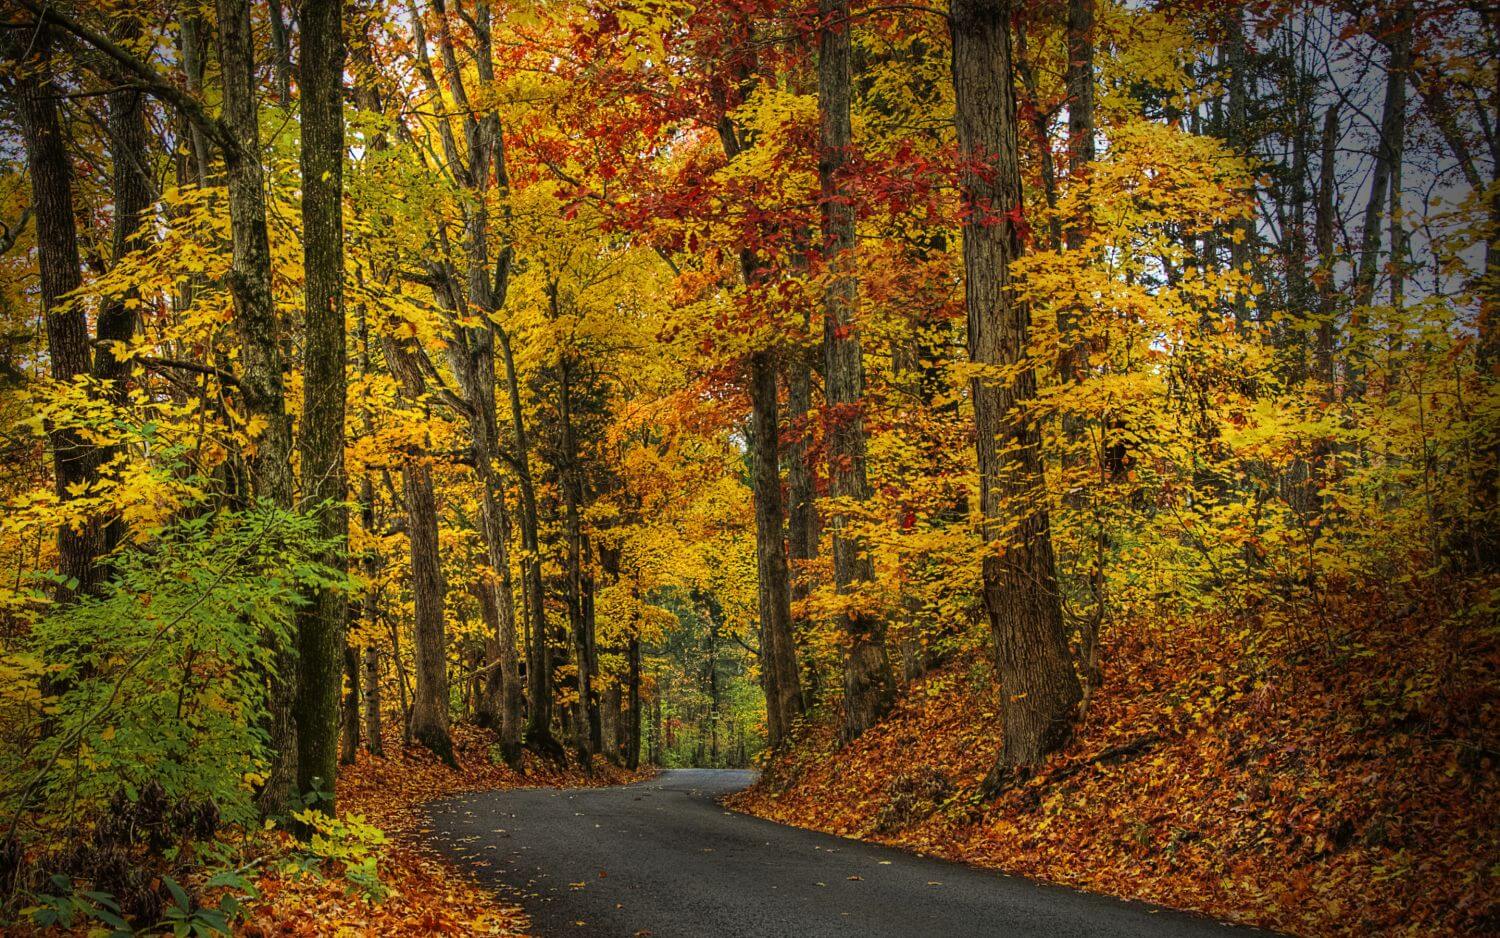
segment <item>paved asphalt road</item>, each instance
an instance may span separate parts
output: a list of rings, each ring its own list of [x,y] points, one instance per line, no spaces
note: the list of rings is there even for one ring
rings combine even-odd
[[[622,787],[578,790],[534,789],[484,793],[436,802],[430,806],[434,844],[503,894],[521,899],[540,935],[674,938],[938,936],[1216,936],[1254,934],[1190,915],[1092,895],[790,827],[727,811],[715,799],[750,783],[751,772],[672,769],[647,782]]]

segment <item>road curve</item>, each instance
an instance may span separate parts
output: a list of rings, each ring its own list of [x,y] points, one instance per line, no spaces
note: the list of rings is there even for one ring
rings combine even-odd
[[[668,770],[646,783],[602,789],[524,789],[463,796],[429,804],[433,844],[488,886],[523,903],[539,935],[676,938],[936,936],[942,938],[973,936],[1218,936],[1256,933],[1187,914],[1108,898],[786,826],[725,810],[716,799],[751,782],[751,772],[723,770]]]

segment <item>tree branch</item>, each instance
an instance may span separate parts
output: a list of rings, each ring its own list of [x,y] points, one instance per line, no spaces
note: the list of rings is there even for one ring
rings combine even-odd
[[[109,38],[50,6],[39,5],[35,0],[18,0],[19,4],[37,17],[38,21],[54,23],[111,58],[140,79],[144,90],[175,107],[223,152],[226,160],[232,162],[244,156],[235,138],[223,122],[209,114],[202,102],[164,79],[155,69]]]

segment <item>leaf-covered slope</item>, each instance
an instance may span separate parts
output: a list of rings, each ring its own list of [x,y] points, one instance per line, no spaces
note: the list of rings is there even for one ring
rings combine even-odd
[[[777,820],[883,842],[1081,888],[1170,905],[1297,933],[1475,933],[1493,930],[1500,912],[1491,883],[1499,856],[1492,820],[1500,809],[1500,786],[1494,777],[1496,700],[1485,676],[1495,665],[1495,647],[1457,647],[1447,630],[1423,628],[1421,612],[1398,624],[1367,623],[1341,637],[1271,643],[1209,622],[1180,623],[1171,633],[1116,634],[1106,659],[1114,663],[1077,739],[1027,784],[978,807],[973,795],[994,755],[998,706],[985,660],[960,660],[908,686],[894,715],[845,748],[836,747],[834,720],[808,726],[799,747],[769,767],[759,786],[732,799],[734,807]]]

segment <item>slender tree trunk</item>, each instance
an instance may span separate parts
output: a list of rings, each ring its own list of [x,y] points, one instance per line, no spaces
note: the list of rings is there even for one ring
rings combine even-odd
[[[1386,203],[1395,161],[1399,156],[1395,144],[1404,132],[1407,73],[1410,67],[1410,34],[1412,11],[1407,3],[1397,11],[1394,32],[1385,41],[1388,51],[1387,76],[1379,138],[1374,155],[1371,186],[1364,212],[1361,246],[1353,293],[1355,307],[1369,306],[1374,296],[1381,239],[1381,219]]]
[[[351,765],[357,761],[357,753],[360,743],[360,688],[361,670],[359,649],[346,643],[343,650],[345,690],[340,718],[341,739],[340,748],[340,764]]]
[[[842,175],[851,143],[850,94],[851,29],[848,0],[820,0],[818,91],[820,122],[819,167],[823,249],[830,279],[824,294],[825,433],[830,489],[833,497],[860,505],[869,499],[864,424],[864,378],[861,342],[856,317],[858,297],[855,249],[855,209]],[[873,565],[858,539],[847,533],[848,515],[836,508],[830,519],[836,589],[849,605],[837,616],[844,640],[844,739],[856,739],[889,711],[895,699],[895,681],[884,644],[884,623],[873,607]]]
[[[29,53],[12,86],[26,151],[34,207],[42,309],[45,321],[52,379],[63,384],[90,373],[90,342],[83,304],[65,299],[82,284],[74,207],[71,164],[57,108],[59,90],[52,77],[50,27],[39,25],[35,38],[28,31],[11,30],[7,58],[20,64],[22,55]],[[88,519],[76,529],[70,525],[59,526],[57,540],[60,580],[53,597],[60,604],[97,591],[103,576],[98,559],[103,549],[103,529],[97,520]],[[53,451],[55,493],[63,504],[73,499],[70,488],[87,485],[97,478],[99,453],[76,429],[50,426],[47,434]]]
[[[637,613],[633,629],[627,643],[628,684],[627,689],[628,723],[626,728],[625,749],[624,755],[626,768],[633,771],[639,767],[642,729],[641,668],[641,649],[638,631],[639,618]],[[638,602],[638,588],[632,585],[632,598]]]
[[[1249,47],[1244,32],[1244,10],[1241,4],[1228,4],[1225,9],[1222,54],[1226,68],[1227,94],[1227,118],[1223,132],[1233,151],[1242,156],[1250,156],[1249,118],[1250,84],[1253,80],[1248,60]],[[1256,232],[1253,220],[1247,218],[1231,221],[1228,247],[1232,269],[1243,271],[1249,267],[1253,256]],[[1241,295],[1235,299],[1235,313],[1237,321],[1242,324],[1248,323],[1251,311],[1250,303]]]
[[[807,355],[799,354],[788,364],[788,422],[795,425],[797,433],[786,449],[788,508],[787,533],[791,603],[794,608],[810,593],[812,573],[805,568],[818,555],[819,523],[815,494],[816,479],[809,438],[813,429],[809,426],[811,407],[812,365]],[[810,630],[806,615],[793,614],[791,637],[795,653],[799,640],[804,640]],[[799,670],[806,665],[808,694],[816,695],[817,672],[810,658],[804,661],[797,654]]]
[[[232,245],[231,267],[227,278],[234,306],[234,324],[240,340],[240,391],[248,421],[260,429],[253,454],[247,461],[253,495],[287,511],[293,504],[291,419],[285,408],[285,379],[280,326],[271,289],[271,264],[255,85],[254,44],[249,0],[218,0],[219,49],[223,90],[223,120],[233,144],[225,152]],[[272,757],[268,780],[261,794],[262,809],[271,815],[283,812],[300,777],[297,767],[298,747],[293,709],[297,696],[297,667],[294,641],[272,649],[274,666],[270,679],[268,736]]]
[[[528,689],[529,703],[525,733],[526,744],[554,759],[562,758],[563,751],[552,734],[552,666],[544,601],[539,542],[539,521],[535,491],[529,467],[529,446],[519,388],[519,380],[509,336],[504,330],[497,330],[509,398],[516,474],[520,494],[522,547],[524,552],[522,563],[522,587],[532,624],[533,639],[528,656]]]
[[[1008,27],[1012,12],[1010,0],[953,0],[950,20],[964,224],[965,291],[971,360],[982,366],[1001,366],[1007,377],[976,377],[971,388],[975,408],[982,504],[987,548],[983,563],[983,597],[995,638],[997,670],[1002,688],[1003,748],[985,787],[994,792],[1019,771],[1030,769],[1067,740],[1080,693],[1063,628],[1047,514],[1039,430],[1026,411],[1035,394],[1035,372],[1027,356],[1029,311],[1011,295],[1010,265],[1022,248],[1011,214],[1022,206]]]
[[[576,719],[577,749],[583,766],[589,765],[590,757],[598,751],[600,731],[597,703],[593,698],[589,631],[585,606],[585,547],[580,514],[583,491],[582,471],[572,421],[571,365],[565,353],[559,367],[558,397],[562,439],[562,464],[559,468],[563,492],[567,546],[567,595],[577,683]],[[556,296],[554,283],[552,291],[554,306]]]
[[[1318,301],[1318,319],[1314,359],[1315,374],[1321,385],[1320,396],[1325,403],[1333,403],[1336,398],[1335,348],[1337,334],[1334,272],[1336,261],[1335,246],[1337,177],[1337,147],[1339,136],[1339,109],[1335,103],[1325,110],[1320,153],[1320,172],[1314,223],[1316,248],[1320,265],[1315,276]]]
[[[292,71],[290,38],[281,0],[269,0],[267,10],[271,36],[273,85],[277,103],[285,107],[291,103],[291,79]],[[323,28],[321,24],[308,19],[304,13],[303,20],[303,30]]]
[[[372,755],[384,757],[383,749],[380,677],[381,677],[379,648],[373,642],[364,649],[364,678],[363,685],[365,697],[365,730],[368,750]]]

